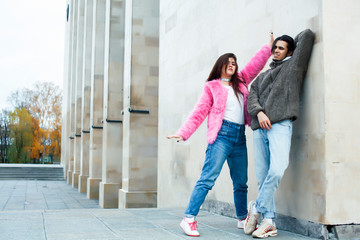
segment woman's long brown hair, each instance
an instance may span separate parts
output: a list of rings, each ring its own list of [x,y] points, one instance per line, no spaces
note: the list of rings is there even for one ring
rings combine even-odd
[[[245,81],[243,79],[239,79],[238,76],[238,68],[237,59],[234,53],[227,53],[222,55],[217,59],[217,60],[212,69],[206,81],[210,81],[218,79],[222,78],[221,77],[222,70],[225,65],[226,68],[229,63],[229,58],[234,58],[235,62],[235,72],[232,76],[230,81],[233,89],[237,98],[238,98],[238,94],[242,94],[239,89],[239,85],[240,83],[246,85]]]

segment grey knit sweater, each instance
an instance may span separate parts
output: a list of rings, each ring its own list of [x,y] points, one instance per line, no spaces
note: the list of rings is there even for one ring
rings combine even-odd
[[[298,34],[295,38],[296,47],[291,58],[285,61],[277,62],[273,61],[270,65],[270,69],[259,75],[252,84],[248,99],[247,108],[249,113],[252,117],[251,128],[254,130],[260,128],[257,116],[258,112],[263,111],[268,117],[272,124],[288,119],[293,121],[296,120],[299,114],[299,109],[300,93],[306,73],[314,41],[315,35],[311,30],[307,29]]]

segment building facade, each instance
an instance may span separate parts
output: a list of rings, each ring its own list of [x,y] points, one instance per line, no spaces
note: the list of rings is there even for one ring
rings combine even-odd
[[[359,46],[355,41],[360,35],[360,1],[349,0],[341,4],[334,0],[303,0],[299,1],[269,0],[201,0],[197,1],[155,0],[68,0],[69,7],[66,36],[62,153],[62,163],[68,183],[91,198],[98,198],[101,206],[107,208],[147,207],[170,208],[185,208],[193,187],[200,174],[206,150],[206,125],[205,121],[188,141],[180,144],[165,137],[176,132],[185,120],[200,96],[205,80],[218,56],[226,52],[233,52],[237,55],[239,67],[243,66],[262,45],[268,42],[269,31],[273,31],[276,36],[286,34],[293,36],[308,27],[315,32],[316,38],[302,94],[300,117],[294,124],[290,163],[276,194],[276,204],[279,215],[278,226],[287,230],[290,222],[301,224],[300,234],[325,237],[332,228],[339,232],[359,231],[360,193],[356,191],[360,167],[360,140],[355,123],[360,115],[358,108],[360,101],[360,75],[357,71],[360,61],[357,57]],[[228,170],[225,165],[213,190],[209,194],[203,208],[218,213],[234,216],[232,185]],[[248,199],[255,199],[257,192],[253,154],[252,131],[247,128],[249,190]]]

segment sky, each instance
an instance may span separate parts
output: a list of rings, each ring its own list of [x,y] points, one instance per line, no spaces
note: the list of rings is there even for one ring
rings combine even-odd
[[[10,106],[6,101],[11,92],[18,90],[16,89],[31,88],[37,80],[41,82],[48,81],[53,82],[62,89],[63,85],[64,57],[64,47],[66,16],[66,0],[2,0],[0,8],[0,94],[0,110]]]

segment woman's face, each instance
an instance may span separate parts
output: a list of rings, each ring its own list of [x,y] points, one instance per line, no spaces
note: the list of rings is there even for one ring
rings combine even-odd
[[[236,62],[234,58],[230,57],[228,61],[228,64],[223,66],[221,77],[221,78],[225,78],[230,79],[232,76],[236,71]]]

